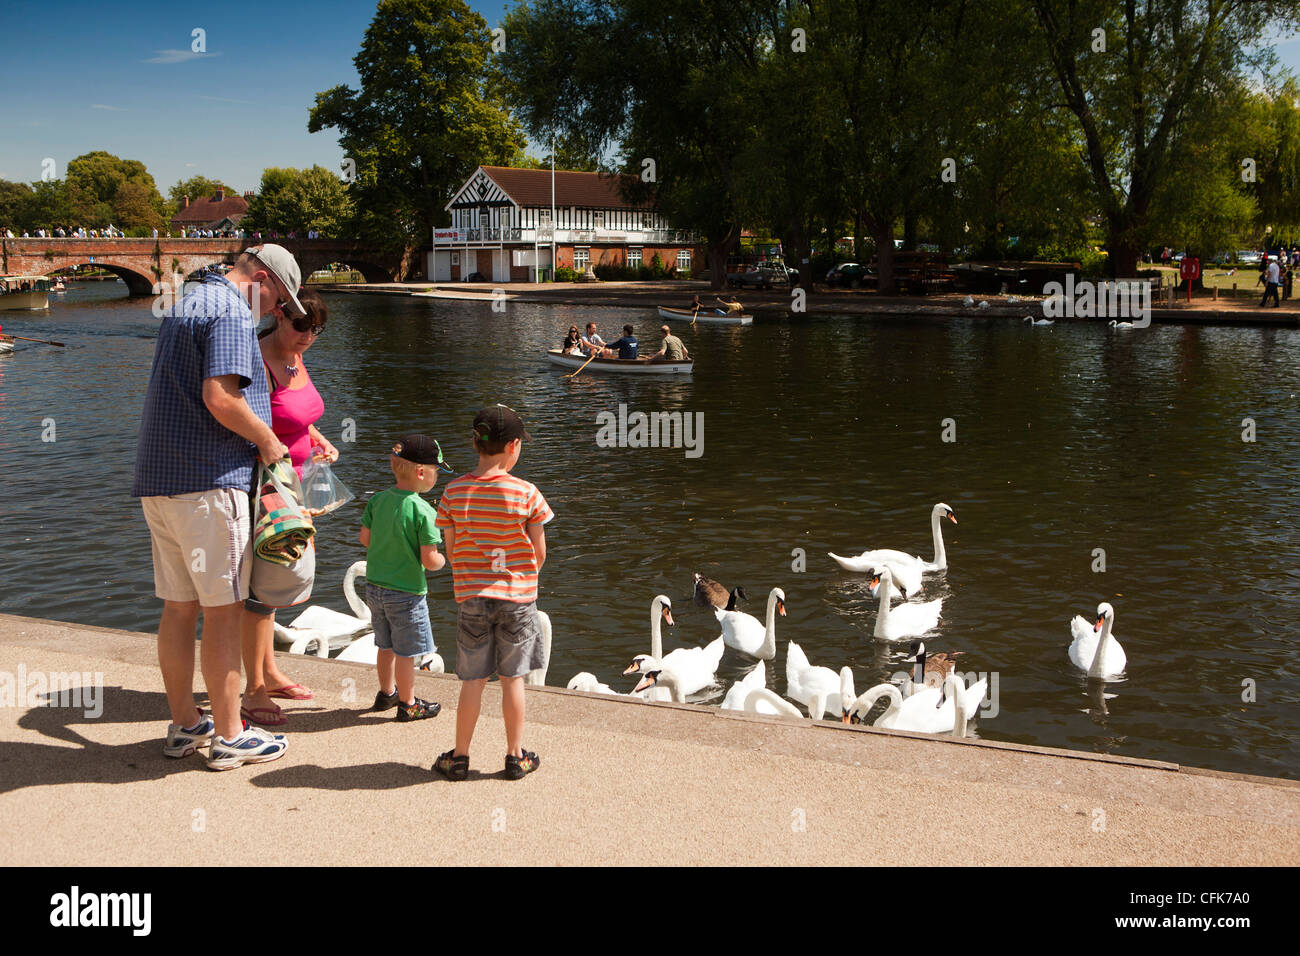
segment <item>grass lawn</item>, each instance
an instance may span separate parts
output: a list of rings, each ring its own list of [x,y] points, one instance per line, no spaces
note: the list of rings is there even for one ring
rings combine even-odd
[[[1202,272],[1202,282],[1208,292],[1216,287],[1220,289],[1220,296],[1232,296],[1232,286],[1236,283],[1238,296],[1261,296],[1263,292],[1263,283],[1256,283],[1259,275],[1258,268],[1253,266],[1229,265],[1221,266],[1211,265],[1207,267],[1203,265]],[[1167,268],[1160,266],[1154,266],[1164,274],[1162,284],[1166,285],[1179,282],[1178,268]],[[1235,270],[1235,274],[1224,275]]]

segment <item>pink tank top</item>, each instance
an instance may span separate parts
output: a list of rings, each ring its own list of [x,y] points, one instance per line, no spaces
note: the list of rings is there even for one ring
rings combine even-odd
[[[267,365],[267,370],[273,386],[270,401],[272,413],[272,431],[288,447],[294,469],[301,479],[303,465],[310,459],[312,444],[309,429],[321,416],[324,410],[323,400],[303,366],[301,372],[306,378],[306,385],[296,390],[278,384]]]

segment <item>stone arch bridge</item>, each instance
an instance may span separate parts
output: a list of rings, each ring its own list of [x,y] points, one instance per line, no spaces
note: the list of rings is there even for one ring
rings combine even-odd
[[[0,239],[0,272],[7,274],[42,275],[74,266],[92,265],[114,273],[125,281],[130,296],[154,295],[158,284],[170,285],[172,274],[188,275],[202,267],[225,262],[232,263],[244,248],[259,244],[262,240],[245,239],[157,238],[66,238]],[[275,239],[297,257],[304,279],[312,272],[335,262],[345,262],[360,272],[368,282],[389,282],[404,276],[406,264],[401,252],[385,253],[353,240],[327,239],[305,240]]]

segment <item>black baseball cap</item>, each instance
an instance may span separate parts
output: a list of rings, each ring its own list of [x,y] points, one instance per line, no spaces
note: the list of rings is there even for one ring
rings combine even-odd
[[[437,465],[443,470],[450,473],[455,469],[445,462],[438,441],[419,433],[412,433],[401,437],[392,449],[392,453],[398,457],[421,465]]]
[[[532,441],[520,416],[512,409],[500,403],[480,410],[474,420],[473,427],[476,438],[490,442],[506,442],[518,439]]]

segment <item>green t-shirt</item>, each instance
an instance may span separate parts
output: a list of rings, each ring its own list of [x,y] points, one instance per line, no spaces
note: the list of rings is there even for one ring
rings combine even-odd
[[[371,533],[367,556],[367,581],[381,587],[420,595],[428,593],[425,571],[420,559],[420,546],[442,544],[442,535],[435,525],[436,511],[415,492],[392,488],[374,495],[367,504],[361,522]]]
[[[664,338],[663,342],[666,358],[673,361],[684,361],[684,349],[682,341],[677,337],[670,334]]]

